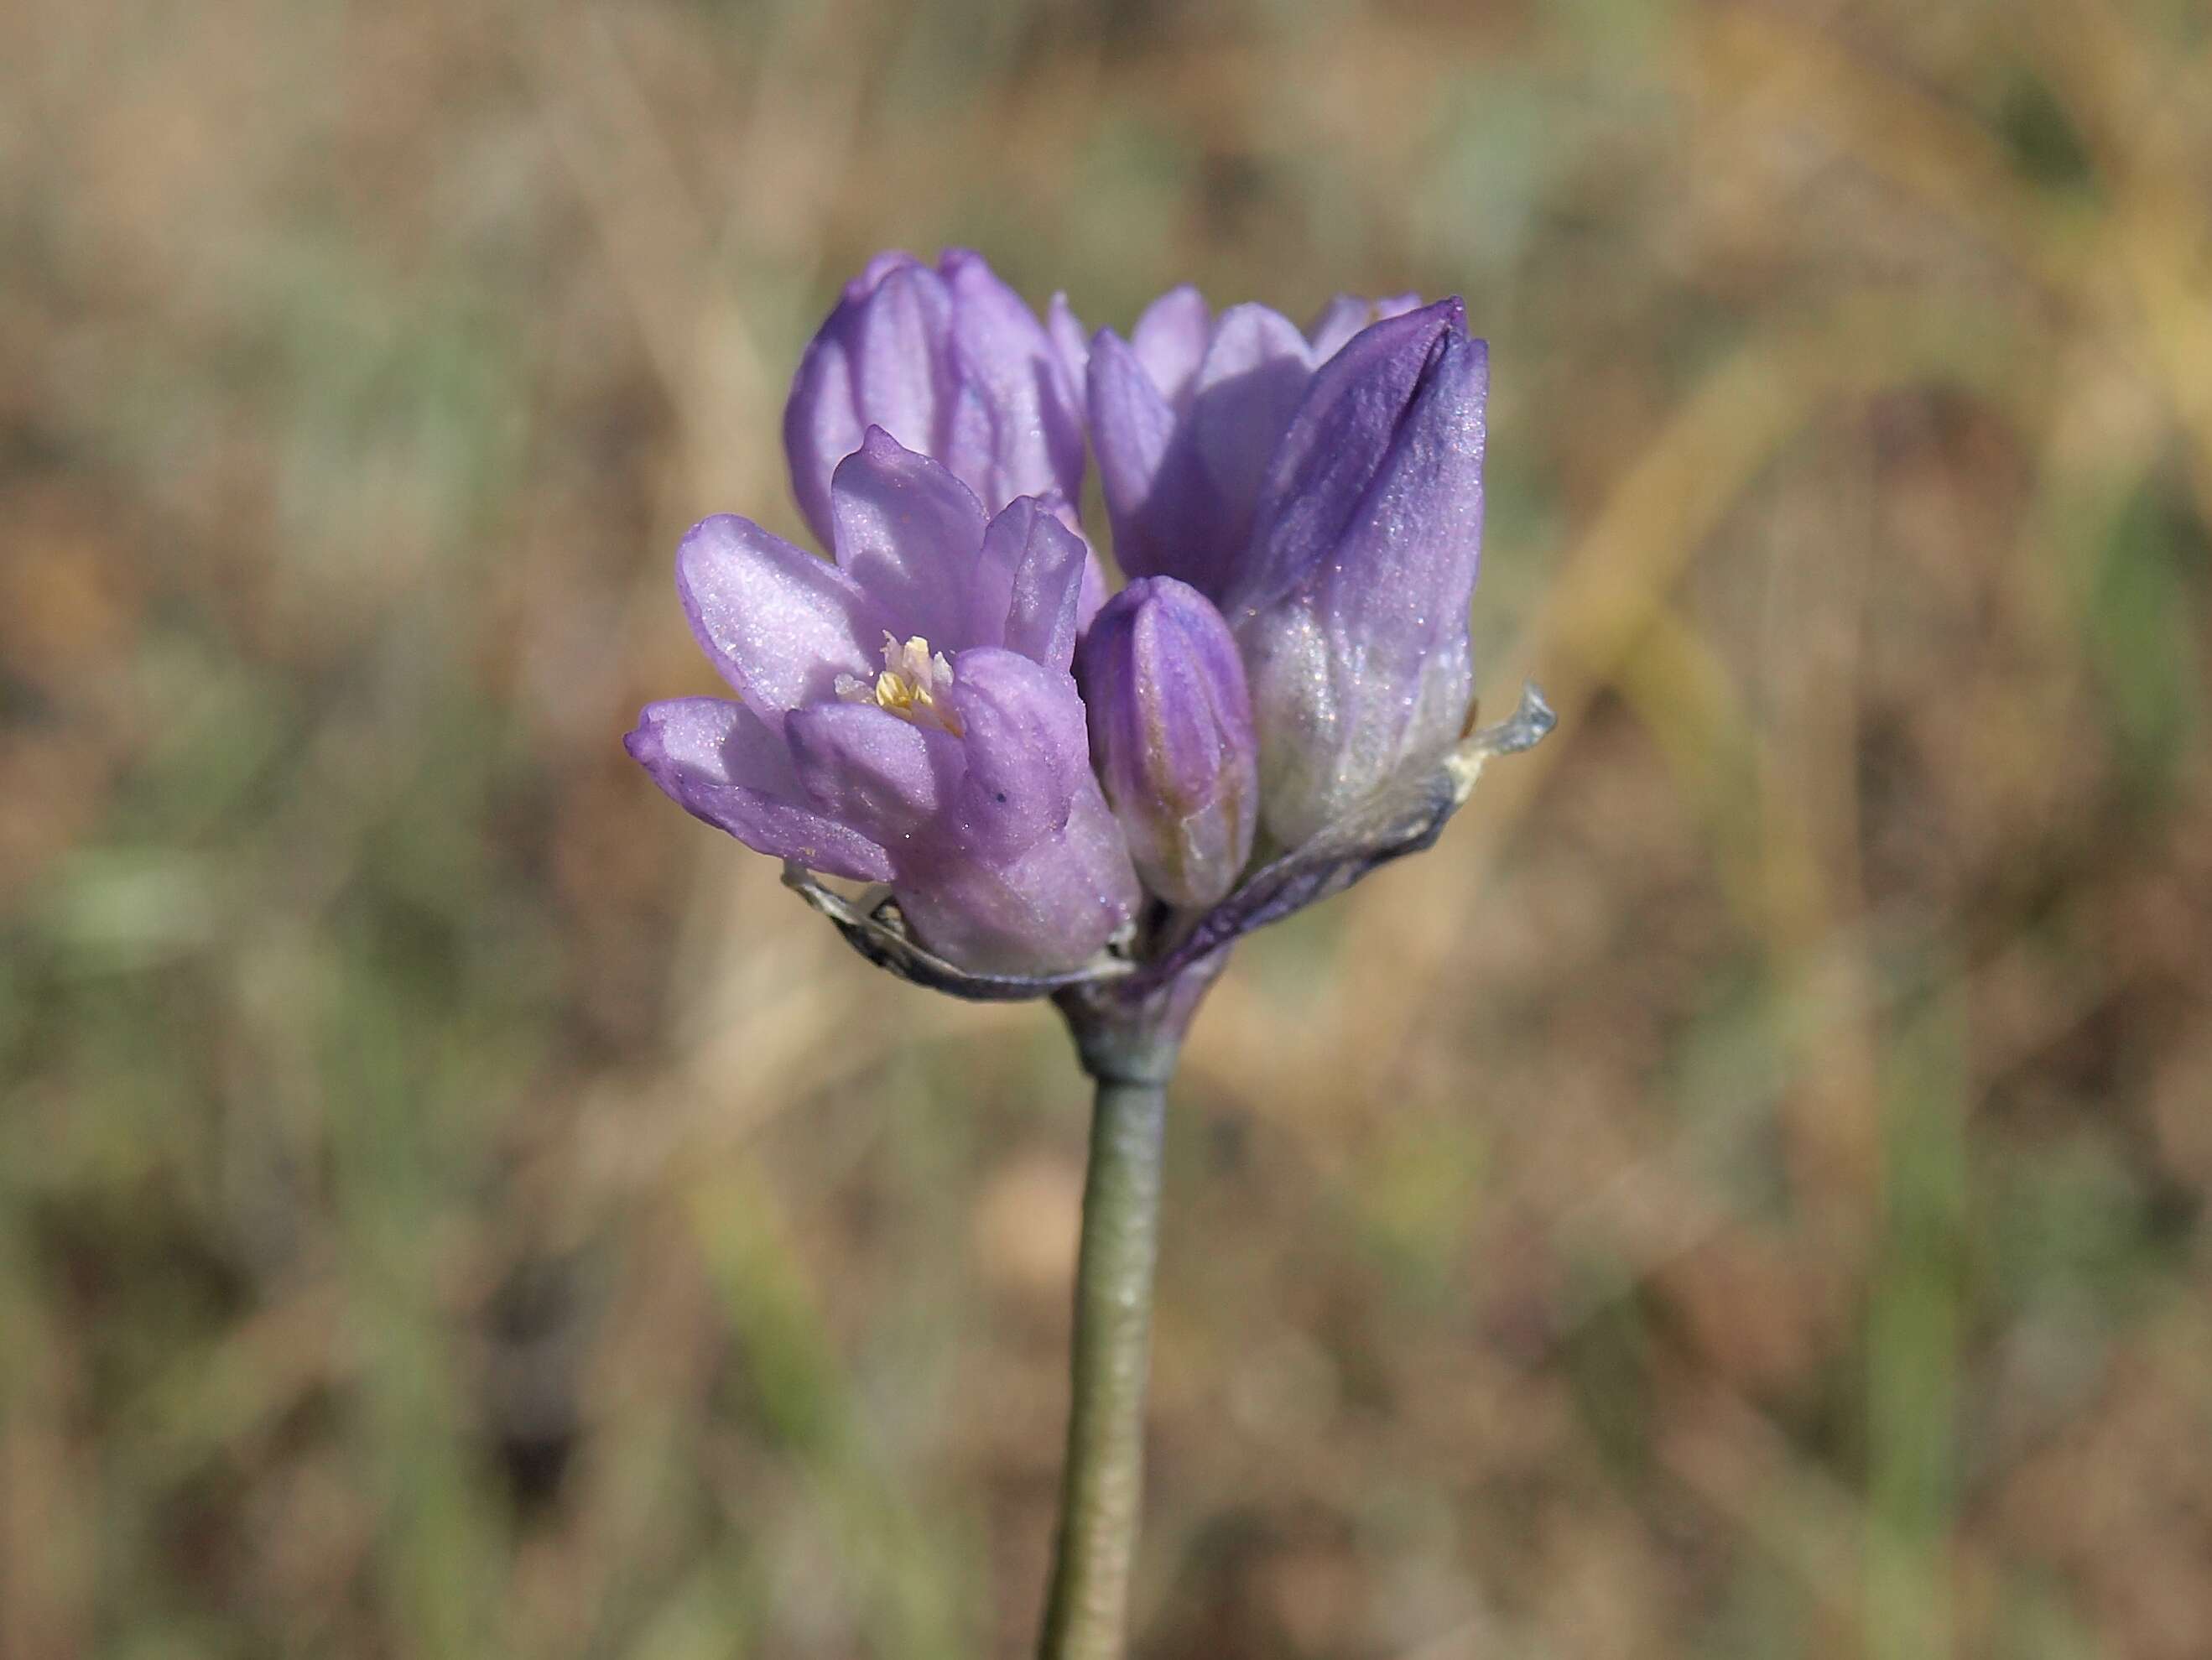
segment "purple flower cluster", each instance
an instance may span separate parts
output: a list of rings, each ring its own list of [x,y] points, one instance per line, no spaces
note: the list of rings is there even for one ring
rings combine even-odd
[[[1137,969],[1195,940],[1210,949],[1427,838],[1451,808],[1401,799],[1465,738],[1473,692],[1468,617],[1480,544],[1486,354],[1455,300],[1334,301],[1308,332],[1256,304],[1215,313],[1187,287],[1156,301],[1126,339],[1106,329],[1088,338],[1060,296],[1041,319],[973,252],[949,251],[933,269],[902,253],[881,255],[848,289],[800,361],[783,424],[794,492],[830,562],[730,515],[696,525],[678,550],[677,586],[698,642],[737,694],[649,706],[627,745],[673,800],[792,869],[889,885],[890,903],[863,919],[834,910],[872,956],[975,994],[1019,994]],[[1117,560],[1133,581],[1111,598],[1078,518],[1087,438],[1097,458]],[[899,941],[899,951],[872,950],[860,931]]]

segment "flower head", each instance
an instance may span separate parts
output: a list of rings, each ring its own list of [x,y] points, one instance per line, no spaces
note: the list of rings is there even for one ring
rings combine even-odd
[[[974,997],[1057,994],[1079,1030],[1115,1028],[1121,1011],[1164,998],[1184,1019],[1233,940],[1433,840],[1489,757],[1534,744],[1552,721],[1533,690],[1505,725],[1474,733],[1468,610],[1480,555],[1487,357],[1457,301],[1335,300],[1305,332],[1260,305],[1214,311],[1189,288],[1164,295],[1123,337],[1085,331],[1058,295],[1042,322],[974,255],[954,250],[933,266],[885,254],[849,287],[800,363],[785,420],[794,490],[836,559],[827,563],[733,516],[702,520],[678,552],[678,584],[696,636],[738,695],[653,705],[628,743],[665,791],[696,815],[786,861],[787,879],[869,957],[911,978]],[[1121,565],[1137,580],[1105,607],[1097,563],[1074,522],[1086,410]],[[889,884],[892,904],[848,902],[807,873]]]

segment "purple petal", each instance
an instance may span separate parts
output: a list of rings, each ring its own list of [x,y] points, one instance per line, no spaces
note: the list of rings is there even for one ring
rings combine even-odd
[[[941,344],[949,328],[954,302],[941,277],[908,254],[881,254],[853,282],[802,356],[785,410],[785,441],[793,491],[811,526],[825,544],[833,538],[831,480],[837,464],[860,447],[868,425],[880,425],[904,441],[927,449],[937,433],[944,373]]]
[[[892,850],[895,860],[899,843],[935,815],[960,768],[960,747],[950,733],[918,726],[872,703],[832,702],[793,712],[786,723],[792,762],[805,794],[825,815],[852,826]]]
[[[879,263],[881,274],[857,295],[849,288],[843,304],[854,325],[848,338],[852,393],[861,419],[894,431],[910,429],[921,435],[929,431],[941,393],[933,345],[947,326],[956,302],[939,274],[915,260],[902,256]]]
[[[1212,316],[1206,301],[1196,289],[1184,284],[1159,295],[1139,317],[1130,336],[1130,344],[1150,380],[1167,403],[1179,406],[1188,392],[1206,350]]]
[[[939,458],[994,509],[1015,497],[1056,489],[1071,502],[1079,497],[1085,459],[1081,410],[1052,339],[1028,305],[976,253],[953,248],[942,256],[939,267],[953,301],[948,355],[953,398]]]
[[[984,648],[963,653],[955,661],[951,703],[964,733],[969,763],[959,806],[970,833],[969,846],[979,848],[1021,846],[1060,827],[1076,779],[1091,776],[1084,706],[1070,677],[1011,650]]]
[[[972,493],[943,465],[902,446],[879,428],[871,428],[860,449],[837,465],[832,488],[836,563],[876,604],[890,631],[902,639],[919,634],[936,649],[956,652],[969,642],[970,592],[985,526],[983,512]]]
[[[1456,298],[1369,327],[1316,373],[1271,464],[1255,513],[1250,545],[1222,608],[1231,619],[1290,591],[1310,572],[1330,559],[1401,437],[1413,398],[1449,336],[1465,342],[1463,307]],[[1474,414],[1480,455],[1480,402]]]
[[[1103,605],[1110,590],[1104,568],[1080,523],[1074,505],[1056,492],[1036,497],[1082,544],[1085,553],[1077,615],[1077,632],[1079,635]]]
[[[1072,502],[1079,496],[1085,459],[1080,388],[1054,339],[1027,305],[970,250],[950,249],[934,270],[903,254],[881,256],[848,288],[803,356],[785,413],[785,438],[795,493],[809,521],[826,542],[835,538],[834,471],[845,457],[858,449],[869,426],[880,426],[901,445],[937,460],[994,510],[1018,495],[1058,492]]]
[[[1116,561],[1129,575],[1155,574],[1172,561],[1173,526],[1187,521],[1194,503],[1156,498],[1178,425],[1176,415],[1130,345],[1109,331],[1102,330],[1093,340],[1089,372],[1089,397],[1092,440],[1114,537]]]
[[[1170,575],[1210,594],[1218,593],[1243,551],[1267,464],[1310,378],[1307,343],[1292,324],[1262,306],[1240,306],[1223,313],[1177,406],[1164,397],[1133,349],[1103,330],[1094,343],[1090,386],[1092,430],[1119,562],[1129,575]]]
[[[1087,629],[1107,602],[1111,591],[1103,564],[1086,538],[1085,560],[1077,614],[1078,638]]]
[[[1173,904],[1191,909],[1210,905],[1230,891],[1250,853],[1260,814],[1255,744],[1249,698],[1236,643],[1220,614],[1195,589],[1168,578],[1146,578],[1133,583],[1113,599],[1082,642],[1076,673],[1087,710],[1092,760],[1147,888]]]
[[[665,794],[695,816],[727,832],[755,849],[826,873],[860,880],[888,881],[892,871],[883,847],[849,827],[801,805],[789,757],[775,733],[743,706],[729,701],[701,696],[648,705],[624,744]]]
[[[976,573],[970,639],[976,644],[1005,646],[1049,667],[1065,671],[1071,661],[1080,617],[1081,594],[1090,554],[1086,544],[1036,497],[1018,498],[994,519],[985,534]]]
[[[677,585],[694,635],[719,670],[756,714],[779,729],[786,710],[831,696],[839,674],[872,674],[884,628],[875,607],[850,576],[741,518],[725,514],[703,520],[684,536],[677,557]]]
[[[940,823],[902,848],[894,892],[919,938],[939,952],[977,971],[1050,972],[1086,961],[1130,921],[1142,896],[1125,846],[1089,766],[1083,707],[1072,680],[1012,651],[979,648],[955,660],[952,702],[962,726],[967,770]]]
[[[1292,323],[1263,305],[1235,306],[1220,316],[1194,382],[1188,418],[1191,435],[1219,512],[1206,530],[1218,563],[1242,550],[1270,459],[1297,409],[1313,373],[1307,341]]]
[[[1082,392],[1086,384],[1089,354],[1089,336],[1062,292],[1055,292],[1048,303],[1046,325],[1072,408],[1082,409]]]

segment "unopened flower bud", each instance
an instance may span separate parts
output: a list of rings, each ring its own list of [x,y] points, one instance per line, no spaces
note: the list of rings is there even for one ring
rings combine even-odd
[[[1075,669],[1088,711],[1091,753],[1142,880],[1152,892],[1179,908],[1209,906],[1229,891],[1249,856],[1258,816],[1258,786],[1250,702],[1235,642],[1220,614],[1196,589],[1170,577],[1140,579],[1109,600],[1079,646]]]
[[[1373,325],[1319,370],[1270,464],[1245,558],[1226,587],[1222,604],[1248,666],[1261,758],[1264,827],[1273,846],[1296,848],[1408,765],[1442,750],[1462,735],[1474,689],[1468,611],[1480,559],[1487,348],[1468,334],[1460,302],[1454,299]]]

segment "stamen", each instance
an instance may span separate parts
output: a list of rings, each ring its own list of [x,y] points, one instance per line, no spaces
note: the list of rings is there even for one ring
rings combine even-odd
[[[838,697],[848,702],[872,702],[914,724],[932,726],[957,736],[963,729],[949,706],[939,699],[951,690],[954,672],[943,653],[933,653],[925,638],[913,635],[902,643],[886,631],[882,654],[885,666],[871,684],[850,675],[840,675],[834,684]]]

